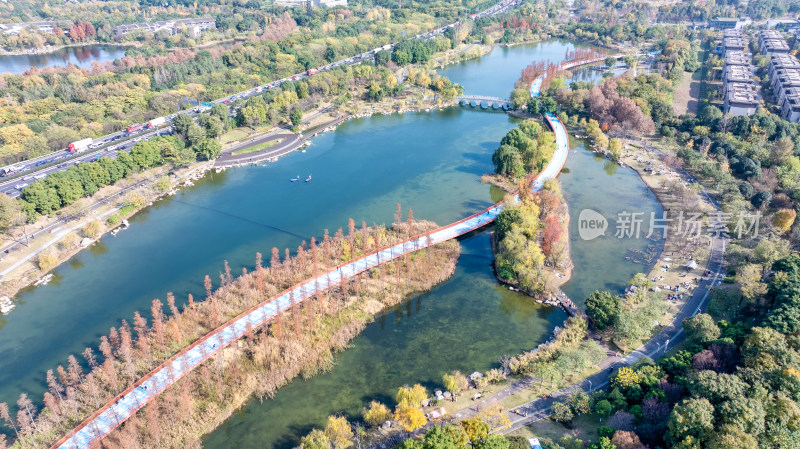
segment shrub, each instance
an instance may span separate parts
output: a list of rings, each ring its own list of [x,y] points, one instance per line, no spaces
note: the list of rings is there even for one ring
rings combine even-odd
[[[108,219],[108,224],[112,226],[113,226],[121,222],[121,217],[118,215],[120,214],[112,214]]]
[[[100,234],[101,230],[101,223],[97,220],[93,220],[86,225],[83,229],[84,235],[89,238],[95,238]]]
[[[363,416],[366,423],[372,426],[378,426],[387,420],[391,418],[391,413],[389,409],[383,404],[376,401],[371,401],[369,409],[365,409]]]
[[[52,254],[46,253],[41,253],[38,257],[38,265],[39,269],[45,272],[50,270],[56,266],[58,262],[58,260],[56,256]]]

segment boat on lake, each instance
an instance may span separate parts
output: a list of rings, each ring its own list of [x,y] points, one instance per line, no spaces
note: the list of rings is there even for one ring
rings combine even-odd
[[[300,180],[300,178],[298,174],[295,178],[291,178],[290,181],[291,182],[296,182]]]
[[[310,182],[312,180],[312,176],[310,174],[305,180],[305,182]]]

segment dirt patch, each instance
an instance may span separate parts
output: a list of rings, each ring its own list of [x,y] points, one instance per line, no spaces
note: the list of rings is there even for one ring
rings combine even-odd
[[[700,93],[700,71],[695,72],[684,72],[682,81],[676,90],[674,96],[673,109],[676,116],[679,116],[688,113],[696,114],[698,109],[698,104]]]

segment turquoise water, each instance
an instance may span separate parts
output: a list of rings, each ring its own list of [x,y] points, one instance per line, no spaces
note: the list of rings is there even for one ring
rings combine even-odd
[[[499,286],[493,275],[488,233],[484,231],[461,241],[463,253],[454,276],[449,281],[382,314],[354,341],[352,347],[336,357],[337,365],[331,372],[306,381],[297,380],[277,392],[275,398],[264,402],[253,400],[203,441],[204,448],[251,447],[292,448],[314,427],[323,427],[328,415],[340,413],[356,418],[372,399],[393,405],[393,396],[399,386],[420,382],[430,388],[441,387],[441,376],[455,368],[468,373],[497,366],[498,357],[536,347],[566,316],[563,311],[535,304],[530,299]],[[582,141],[573,139],[566,172],[561,177],[571,216],[570,241],[575,268],[573,279],[562,288],[579,305],[594,289],[608,289],[620,292],[635,273],[648,269],[648,265],[629,262],[624,257],[629,250],[644,250],[651,242],[643,240],[622,240],[611,237],[581,241],[575,228],[580,209],[590,207],[611,217],[624,210],[661,211],[655,198],[632,170],[612,167],[586,150]],[[467,61],[440,72],[465,86],[466,93],[503,96],[502,90],[493,85],[495,76],[511,84],[533,57],[563,56],[565,49],[559,41],[539,45],[496,49],[479,62]],[[597,81],[598,72],[581,71],[584,80]],[[502,72],[477,70],[487,65],[504,68]],[[499,113],[484,112],[487,121]]]
[[[39,399],[45,390],[44,373],[84,349],[136,311],[149,312],[150,301],[173,291],[180,302],[190,293],[200,298],[204,274],[216,280],[226,259],[236,273],[253,265],[256,251],[268,254],[273,246],[293,248],[328,228],[332,234],[350,218],[369,223],[390,223],[396,202],[414,210],[414,216],[444,224],[468,215],[497,201],[503,195],[478,181],[481,174],[492,171],[491,156],[501,137],[517,123],[504,114],[454,107],[440,111],[349,120],[335,132],[319,135],[305,153],[296,152],[265,166],[240,168],[209,175],[177,195],[158,202],[130,219],[132,227],[114,237],[108,236],[55,271],[54,283],[20,292],[14,313],[0,319],[0,401],[14,402],[21,391]],[[357,415],[362,405],[376,398],[388,402],[393,391],[403,383],[422,382],[433,387],[447,370],[484,370],[496,364],[498,357],[536,346],[565,318],[562,311],[533,304],[529,299],[499,287],[492,276],[488,238],[485,232],[462,239],[463,254],[453,278],[425,295],[418,296],[383,314],[354,341],[354,348],[337,356],[337,365],[331,372],[306,382],[298,381],[279,391],[274,401],[252,402],[205,441],[206,447],[289,447],[312,426],[320,426],[327,415],[339,411]],[[658,209],[639,179],[627,169],[612,170],[579,148],[568,160],[569,174],[561,175],[574,223],[581,204],[609,209],[626,204]],[[505,96],[520,70],[538,56],[560,60],[571,44],[553,41],[543,44],[496,50],[478,62],[469,62],[441,71],[472,93]],[[603,285],[618,291],[635,272],[645,268],[624,260],[625,251],[640,243],[605,239],[582,242],[571,232],[575,277],[564,289],[578,302],[591,290]],[[288,183],[290,177],[314,174],[312,183]]]
[[[189,292],[201,298],[203,276],[209,274],[215,283],[226,259],[235,273],[254,264],[256,251],[269,254],[272,246],[293,248],[330,228],[331,235],[351,217],[358,223],[390,223],[397,202],[414,210],[415,217],[446,224],[493,204],[491,189],[478,181],[480,175],[491,170],[490,156],[500,138],[516,124],[506,115],[453,108],[442,111],[350,120],[333,133],[322,134],[305,153],[295,152],[266,167],[246,167],[210,175],[173,197],[168,197],[133,217],[130,228],[114,236],[108,236],[55,271],[56,280],[49,285],[30,289],[18,295],[15,312],[0,318],[0,401],[14,403],[21,391],[39,399],[43,393],[45,371],[65,362],[69,353],[80,354],[87,345],[96,345],[100,336],[125,317],[129,322],[135,311],[148,312],[152,298],[164,299],[170,290],[182,302]],[[288,179],[297,175],[314,174],[312,183],[289,183]]]

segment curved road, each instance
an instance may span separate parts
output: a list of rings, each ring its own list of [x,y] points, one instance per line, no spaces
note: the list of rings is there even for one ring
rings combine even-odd
[[[179,352],[146,375],[87,418],[84,422],[55,444],[52,448],[73,449],[87,448],[104,437],[161,392],[204,361],[212,357],[226,346],[255,328],[267,322],[278,313],[320,292],[335,286],[360,273],[404,255],[459,236],[492,223],[504,207],[505,201],[517,202],[518,193],[511,197],[471,216],[429,232],[378,250],[344,264],[314,278],[309,279],[276,295],[251,308],[212,331]],[[564,126],[555,115],[548,113],[544,116],[555,134],[556,149],[552,158],[543,171],[532,180],[532,191],[540,190],[545,181],[558,175],[565,163],[569,152],[568,135]],[[570,63],[569,66],[596,61],[589,60]]]

